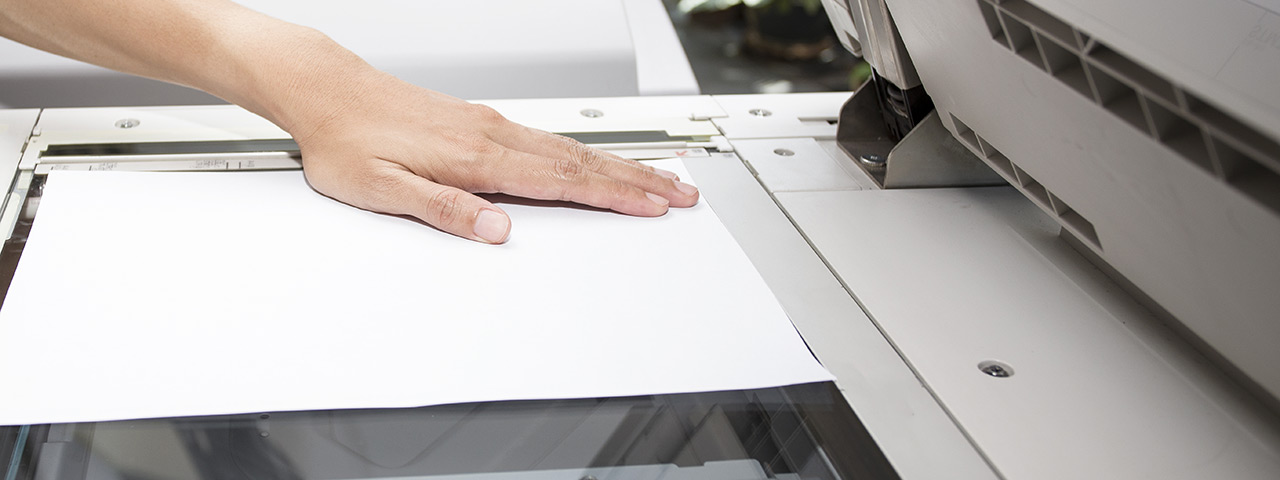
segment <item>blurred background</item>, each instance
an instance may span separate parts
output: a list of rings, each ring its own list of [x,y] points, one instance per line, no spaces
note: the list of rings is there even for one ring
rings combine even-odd
[[[703,94],[787,93],[855,90],[871,73],[868,65],[845,50],[837,40],[820,0],[663,0],[686,52]]]

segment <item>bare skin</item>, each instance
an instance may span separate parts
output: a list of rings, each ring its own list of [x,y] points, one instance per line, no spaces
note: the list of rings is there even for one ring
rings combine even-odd
[[[292,135],[301,148],[306,179],[315,190],[353,206],[379,212],[413,216],[444,231],[484,243],[503,243],[508,238],[512,223],[504,211],[473,193],[501,193],[543,200],[564,200],[639,216],[661,216],[671,207],[688,207],[697,203],[699,192],[670,173],[585,146],[572,140],[510,122],[492,109],[408,84],[376,69],[317,31],[271,18],[224,0],[0,0],[0,36],[57,54],[130,73],[201,89],[265,117]]]

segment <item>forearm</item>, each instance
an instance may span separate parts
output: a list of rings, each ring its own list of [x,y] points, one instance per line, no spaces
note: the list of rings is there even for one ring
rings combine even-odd
[[[360,83],[382,74],[319,32],[262,15],[228,1],[214,0],[144,0],[122,1],[86,0],[0,0],[0,34],[31,46],[112,69],[202,89],[266,117],[294,135],[310,133],[297,131],[321,123],[361,92]]]
[[[222,0],[0,0],[0,35],[43,49],[110,68],[201,89],[262,115],[289,132],[298,143],[308,183],[318,191],[361,208],[417,218],[455,235],[491,243],[504,243],[512,225],[500,208],[470,192],[504,193],[546,200],[565,200],[642,216],[662,215],[671,206],[690,206],[698,202],[697,188],[678,182],[673,174],[586,147],[576,141],[514,124],[493,110],[406,83],[377,70],[317,31],[277,20]]]

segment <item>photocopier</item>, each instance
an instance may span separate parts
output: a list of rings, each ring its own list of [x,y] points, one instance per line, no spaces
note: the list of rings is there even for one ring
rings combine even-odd
[[[841,43],[873,67],[872,78],[855,92],[700,96],[668,24],[642,44],[641,28],[610,28],[658,11],[657,1],[505,2],[533,17],[453,2],[458,15],[488,16],[442,29],[441,36],[488,30],[487,51],[436,73],[390,54],[380,66],[371,39],[353,34],[351,47],[381,67],[450,93],[447,79],[481,78],[491,91],[456,93],[499,110],[509,120],[573,137],[632,159],[681,158],[703,194],[770,287],[814,355],[836,378],[835,382],[733,392],[484,403],[409,409],[266,412],[210,417],[0,427],[0,479],[356,479],[1280,478],[1280,0],[823,0]],[[9,285],[51,170],[215,171],[301,168],[296,144],[280,128],[235,106],[207,104],[178,90],[112,77],[101,81],[128,96],[129,104],[89,98],[97,73],[46,67],[29,54],[0,57],[0,163],[8,190],[0,210],[0,284]],[[557,5],[590,13],[577,20],[575,35],[598,35],[601,41],[544,60],[602,72],[620,92],[600,83],[558,91],[555,68],[539,69],[529,82],[499,92],[510,78],[496,73],[520,54],[529,38],[503,35],[511,18],[565,18],[536,14]],[[299,22],[409,24],[394,8],[418,10],[448,2],[312,2],[320,6],[289,18],[297,3],[262,1],[259,9]]]

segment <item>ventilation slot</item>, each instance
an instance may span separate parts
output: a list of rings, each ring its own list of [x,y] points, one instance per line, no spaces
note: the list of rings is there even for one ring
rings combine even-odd
[[[960,141],[981,157],[999,174],[1018,189],[1035,204],[1058,221],[1065,228],[1101,252],[1102,248],[1093,224],[1087,220],[1023,169],[1019,167],[961,120],[951,114],[951,120]]]
[[[1212,105],[1087,34],[1024,0],[977,0],[990,35],[996,42],[1186,160],[1276,213],[1280,215],[1280,142]]]
[[[1077,53],[1064,47],[1059,43],[1042,38],[1039,43],[1050,74],[1080,94],[1087,97],[1092,95],[1090,84],[1083,63]]]

